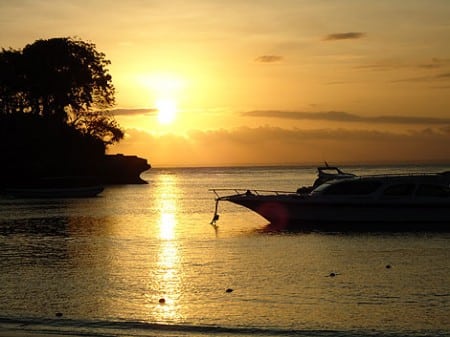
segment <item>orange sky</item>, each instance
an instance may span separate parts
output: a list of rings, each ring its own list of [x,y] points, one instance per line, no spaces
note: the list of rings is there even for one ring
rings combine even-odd
[[[352,163],[450,161],[450,0],[312,1],[292,0],[230,1],[132,0],[119,3],[103,0],[53,1],[0,1],[0,41],[3,48],[22,48],[40,38],[72,36],[95,43],[111,62],[110,70],[116,90],[116,118],[126,131],[126,139],[110,149],[111,153],[135,154],[147,158],[153,166],[200,166],[274,164]],[[167,113],[158,119],[157,108]]]

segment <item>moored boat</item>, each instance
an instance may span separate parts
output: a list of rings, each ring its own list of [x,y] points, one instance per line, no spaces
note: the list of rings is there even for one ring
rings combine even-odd
[[[105,189],[101,186],[93,186],[89,187],[81,187],[59,188],[37,188],[27,187],[5,188],[4,191],[5,194],[18,198],[83,198],[94,197],[101,193]]]
[[[102,185],[97,184],[92,178],[86,177],[52,177],[48,178],[40,178],[10,185],[3,188],[2,191],[5,195],[11,196],[17,198],[81,198],[94,197],[101,193],[104,189]]]
[[[234,189],[231,195],[229,189],[212,189],[216,194],[216,211],[212,222],[218,219],[217,210],[219,201],[228,201],[245,207],[257,213],[269,221],[272,226],[277,228],[308,231],[313,230],[335,231],[339,232],[346,231],[450,231],[450,172],[437,173],[358,176],[352,175],[332,177],[328,180],[322,181],[312,188],[299,189],[295,192],[271,191],[240,189]]]

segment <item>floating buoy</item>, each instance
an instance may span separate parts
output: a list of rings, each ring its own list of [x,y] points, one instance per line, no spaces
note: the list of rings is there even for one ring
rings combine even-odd
[[[159,301],[160,304],[165,304],[166,300],[164,298],[160,298]]]
[[[391,268],[391,264],[390,266],[389,264],[385,266],[386,269],[390,269]]]
[[[58,317],[62,317],[63,315],[63,313],[59,312],[55,313],[55,316]]]
[[[329,277],[335,277],[336,275],[336,273],[333,273],[333,272],[329,274]]]
[[[228,293],[234,292],[233,291],[233,289],[229,288],[227,288],[225,292]]]

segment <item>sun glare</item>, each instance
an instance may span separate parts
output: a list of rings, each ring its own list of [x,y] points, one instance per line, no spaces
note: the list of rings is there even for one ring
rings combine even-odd
[[[175,101],[170,99],[160,99],[156,101],[156,107],[158,111],[158,122],[165,125],[173,123],[176,117],[177,109]]]

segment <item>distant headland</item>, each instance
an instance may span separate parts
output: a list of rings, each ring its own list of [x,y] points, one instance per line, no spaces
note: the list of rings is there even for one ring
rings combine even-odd
[[[105,185],[126,184],[146,184],[147,182],[140,177],[141,173],[151,168],[151,166],[146,159],[131,155],[116,154],[114,155],[105,155],[89,163],[83,167],[74,167],[66,166],[65,169],[56,169],[47,170],[43,169],[43,163],[34,161],[28,163],[25,157],[23,161],[18,161],[3,163],[0,169],[0,188],[4,187],[21,186],[29,184],[34,185],[36,181],[45,178],[75,178],[83,184],[88,181],[93,183]]]
[[[106,155],[103,159],[103,165],[100,165],[97,174],[101,183],[106,184],[144,184],[148,183],[140,177],[141,173],[151,168],[151,166],[146,159],[135,156],[119,154],[114,155]]]

